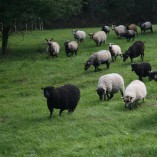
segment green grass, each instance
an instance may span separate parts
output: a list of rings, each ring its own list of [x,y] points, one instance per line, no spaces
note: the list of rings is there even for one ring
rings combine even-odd
[[[58,30],[37,31],[25,33],[24,38],[17,34],[11,36],[9,42],[9,48],[10,54],[4,57],[0,56],[0,134],[0,156],[11,157],[17,156],[20,157],[43,157],[47,156],[60,157],[97,157],[111,156],[148,157],[157,156],[157,99],[157,85],[155,81],[148,82],[148,78],[144,78],[148,93],[144,103],[131,111],[124,108],[124,104],[121,98],[120,92],[114,95],[113,99],[107,102],[100,101],[96,92],[97,84],[99,77],[105,74],[115,72],[121,74],[124,78],[126,87],[132,80],[138,79],[136,74],[130,70],[130,58],[124,63],[119,56],[116,62],[112,63],[108,71],[104,65],[100,65],[101,71],[95,73],[93,67],[90,67],[88,71],[84,71],[84,63],[92,53],[102,49],[109,49],[107,44],[97,48],[95,44],[88,36],[84,43],[79,44],[79,48],[78,55],[67,59],[64,50],[64,41],[68,40],[74,40],[70,29],[60,29]],[[49,85],[57,87],[68,83],[76,85],[81,89],[81,98],[75,112],[69,116],[65,110],[61,118],[59,116],[59,110],[55,109],[52,118],[48,120],[49,112],[47,108],[46,101],[40,88]],[[157,70],[157,51],[156,47],[157,41],[157,25],[154,25],[154,33],[148,33],[138,36],[135,41],[140,40],[145,41],[145,61],[150,62],[154,70]],[[47,48],[45,38],[53,38],[61,45],[61,51],[58,58],[53,59],[48,57],[44,50]],[[133,42],[128,42],[124,39],[118,40],[112,30],[106,42],[111,42],[120,45],[124,53]],[[82,28],[88,33],[100,30],[100,28]],[[141,62],[141,58],[136,58],[133,62]]]

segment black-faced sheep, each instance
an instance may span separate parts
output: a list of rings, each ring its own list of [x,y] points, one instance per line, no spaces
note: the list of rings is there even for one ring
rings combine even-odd
[[[132,41],[133,41],[135,37],[135,33],[134,30],[128,30],[124,33],[121,33],[121,36],[125,37],[128,42],[129,42],[132,37]]]
[[[152,69],[150,64],[145,62],[138,64],[137,62],[136,64],[134,63],[131,64],[132,70],[132,71],[136,71],[134,72],[138,75],[139,79],[139,80],[143,81],[142,77],[146,77],[149,76],[149,73],[151,70]]]
[[[105,32],[103,31],[99,31],[95,33],[91,33],[87,34],[91,37],[89,38],[94,40],[93,41],[96,43],[97,46],[101,46],[102,44],[106,42],[107,36]]]
[[[133,45],[129,47],[129,48],[123,55],[123,61],[125,62],[128,57],[130,57],[131,62],[133,62],[133,58],[135,58],[139,56],[141,56],[142,61],[143,61],[144,55],[144,50],[145,46],[144,48],[144,42],[140,41],[136,41]]]
[[[85,63],[85,68],[83,69],[87,70],[92,64],[95,68],[95,72],[99,70],[100,70],[99,67],[101,64],[106,64],[107,68],[109,68],[111,59],[111,55],[109,51],[107,50],[103,50],[99,51],[91,55],[87,61]]]
[[[73,112],[75,109],[77,105],[80,98],[80,92],[79,88],[73,85],[65,85],[57,88],[53,88],[55,87],[49,86],[44,88],[40,88],[44,91],[44,96],[46,97],[47,101],[47,105],[50,112],[50,118],[52,117],[53,109],[60,109],[59,115],[61,116],[61,115],[64,110],[68,110],[68,112]]]
[[[141,30],[141,35],[143,32],[144,34],[146,30],[151,30],[149,31],[153,32],[153,30],[151,22],[147,21],[149,22],[141,23],[140,22],[139,26]]]
[[[116,73],[112,73],[110,74],[104,75],[99,78],[97,90],[96,90],[98,95],[99,95],[100,100],[102,100],[102,99],[106,100],[106,95],[107,97],[107,99],[111,99],[114,95],[116,93],[119,91],[120,91],[123,98],[124,90],[125,90],[123,77],[120,75]]]
[[[47,41],[48,46],[46,52],[50,55],[48,56],[52,56],[54,59],[54,56],[56,56],[56,58],[59,53],[60,49],[60,45],[56,42],[52,42],[53,38],[49,40],[48,39],[44,39]]]
[[[144,98],[145,98],[147,94],[147,90],[145,84],[142,82],[138,80],[135,80],[133,81],[127,86],[125,91],[124,93],[124,97],[123,97],[125,105],[125,108],[128,108],[128,106],[130,110],[132,109],[134,102],[136,106],[137,106],[136,102],[141,99],[143,99],[143,103],[144,102]]]
[[[115,45],[111,43],[109,43],[109,50],[111,54],[112,58],[112,61],[115,61],[117,57],[117,56],[121,56],[122,58],[122,54],[121,49],[118,45]]]
[[[73,55],[74,52],[76,56],[77,55],[78,47],[78,43],[75,41],[67,41],[63,44],[65,45],[65,50],[67,57],[71,57],[69,56]]]
[[[155,80],[157,83],[157,71],[150,71],[149,74],[149,81]]]
[[[103,27],[102,25],[102,31],[103,31],[107,34],[109,35],[110,30],[109,26],[104,25]]]
[[[124,25],[120,25],[118,26],[112,25],[112,30],[114,30],[118,38],[121,38],[123,34],[125,34],[127,30],[125,26]]]
[[[81,42],[85,41],[86,35],[86,33],[84,31],[80,30],[73,30],[72,32],[76,41],[79,42]]]
[[[127,25],[126,29],[127,27],[127,30],[133,30],[138,36],[137,25],[135,24],[129,24],[131,25]]]

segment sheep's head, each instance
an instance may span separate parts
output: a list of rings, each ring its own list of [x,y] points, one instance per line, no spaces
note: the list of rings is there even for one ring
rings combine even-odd
[[[40,88],[44,91],[44,95],[48,100],[49,97],[53,95],[53,93],[54,87],[50,86],[44,88]]]
[[[84,63],[85,67],[84,70],[87,70],[92,64],[92,62],[88,60],[88,61]]]
[[[132,106],[133,102],[134,102],[134,98],[129,96],[126,96],[122,99],[124,99],[125,107],[126,108],[128,108],[128,106],[131,110]]]
[[[106,100],[106,92],[103,88],[99,88],[96,90],[98,95],[99,95],[99,99],[102,100],[102,99]]]
[[[152,81],[154,79],[156,82],[157,80],[157,71],[149,71],[149,75],[148,78],[149,76],[149,81]]]
[[[69,42],[71,41],[67,40],[68,41],[64,42],[65,47],[67,47]]]
[[[53,41],[53,38],[49,39],[44,39],[46,40],[48,45],[50,46],[52,41]]]
[[[122,53],[123,61],[124,63],[129,56],[127,53],[127,50],[123,55]]]
[[[137,63],[132,63],[131,65],[132,71],[135,71],[137,69],[138,65]]]

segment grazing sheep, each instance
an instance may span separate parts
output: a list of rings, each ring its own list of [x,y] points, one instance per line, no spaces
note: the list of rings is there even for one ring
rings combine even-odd
[[[123,97],[125,87],[124,86],[124,81],[122,76],[116,73],[112,73],[110,74],[104,75],[99,78],[97,90],[96,90],[98,95],[99,95],[100,100],[104,99],[105,101],[106,99],[106,95],[107,97],[107,99],[111,99],[114,95],[116,93],[120,90],[122,97]]]
[[[73,30],[72,32],[76,41],[78,42],[82,42],[83,41],[84,42],[86,37],[86,33],[84,31],[78,30]]]
[[[75,41],[67,41],[63,44],[65,45],[65,50],[67,57],[71,57],[69,56],[73,55],[74,52],[76,56],[77,55],[78,47],[78,43]]]
[[[157,71],[150,71],[149,74],[149,81],[155,80],[157,83]]]
[[[126,29],[127,27],[127,30],[133,30],[137,35],[138,37],[137,25],[135,24],[129,24],[131,25],[127,25]]]
[[[124,33],[121,33],[121,36],[125,37],[128,42],[129,42],[132,37],[132,41],[133,41],[135,37],[135,33],[134,30],[128,30]]]
[[[103,31],[99,31],[95,33],[92,33],[88,34],[90,37],[90,39],[93,39],[97,46],[101,46],[102,44],[106,42],[107,36],[105,32]]]
[[[54,108],[59,109],[60,109],[59,115],[61,116],[61,115],[64,110],[68,110],[68,112],[73,112],[75,109],[77,105],[80,98],[80,89],[73,85],[65,85],[57,88],[53,88],[55,87],[49,86],[44,88],[40,88],[44,91],[44,96],[46,97],[47,101],[47,105],[50,112],[50,119],[52,116],[53,110]]]
[[[59,53],[60,49],[60,45],[56,42],[52,42],[53,38],[49,40],[48,39],[44,39],[47,41],[48,46],[46,50],[46,52],[50,55],[48,56],[52,56],[53,59],[55,55],[56,56],[56,58]]]
[[[147,90],[145,84],[142,82],[138,80],[135,80],[133,81],[127,86],[125,91],[124,94],[124,98],[125,108],[128,108],[128,106],[131,111],[132,107],[132,106],[134,102],[137,108],[136,102],[141,99],[143,99],[143,103],[144,102],[144,98],[145,98],[147,94]]]
[[[91,55],[87,61],[85,63],[85,70],[87,70],[92,64],[95,68],[95,73],[97,70],[101,70],[98,68],[101,64],[106,64],[107,68],[109,69],[111,59],[111,55],[109,51],[107,50],[102,50],[100,51],[99,51]]]
[[[123,55],[123,61],[125,62],[128,57],[130,57],[131,62],[133,62],[133,58],[135,58],[139,56],[141,56],[142,61],[143,61],[144,55],[144,50],[145,46],[144,48],[144,42],[140,41],[136,41],[133,45],[129,47],[129,48]]]
[[[111,43],[109,43],[109,50],[111,54],[112,58],[112,61],[115,61],[118,55],[122,57],[122,55],[121,48],[117,45],[115,45]]]
[[[107,34],[109,35],[110,30],[109,26],[104,25],[103,27],[102,25],[102,31],[103,31]]]
[[[139,76],[139,80],[143,81],[142,77],[146,77],[149,76],[149,70],[150,72],[152,68],[150,64],[145,62],[138,64],[137,62],[136,64],[134,63],[131,64],[132,70],[132,71],[136,71],[134,72]]]
[[[112,25],[112,30],[114,30],[118,38],[121,38],[123,34],[125,34],[127,29],[126,28],[124,25],[120,25],[116,27],[115,25]]]
[[[141,23],[140,22],[139,26],[141,30],[141,35],[143,32],[144,34],[146,30],[151,30],[149,31],[153,32],[153,30],[151,22],[147,21],[149,22]]]

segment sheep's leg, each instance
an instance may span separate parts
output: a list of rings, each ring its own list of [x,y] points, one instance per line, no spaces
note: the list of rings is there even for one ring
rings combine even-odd
[[[132,40],[133,42],[135,38],[135,35]]]
[[[142,55],[141,53],[141,58],[143,62],[144,54],[144,52]]]
[[[106,62],[107,69],[109,69],[109,65],[110,65],[109,61]]]
[[[143,82],[142,76],[139,76],[139,80]]]
[[[111,99],[114,95],[115,94],[111,93],[109,99]]]
[[[51,118],[53,113],[53,109],[50,110],[50,114],[49,118]]]
[[[123,97],[124,93],[123,95],[123,90],[120,90],[122,97]]]
[[[108,101],[110,98],[108,91],[106,91],[107,99]]]
[[[130,56],[130,58],[132,64],[133,60]]]
[[[59,114],[60,118],[63,111],[63,109],[60,109],[60,110]]]
[[[129,107],[130,111],[132,108],[132,104],[130,104]]]
[[[153,31],[152,26],[150,29],[152,33]]]

